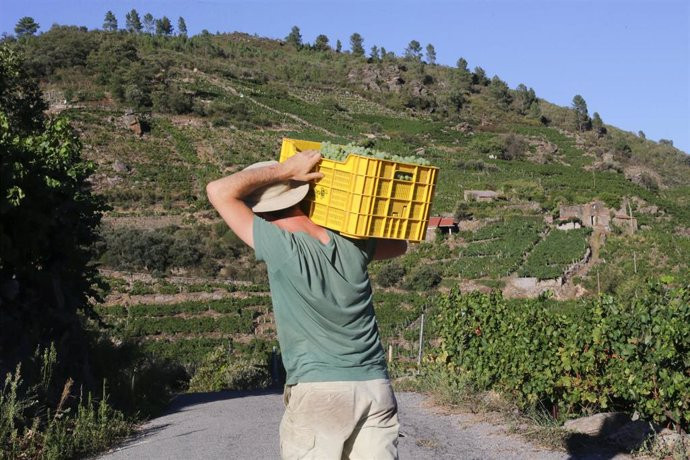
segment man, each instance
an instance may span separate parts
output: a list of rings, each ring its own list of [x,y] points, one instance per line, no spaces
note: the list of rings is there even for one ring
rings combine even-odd
[[[256,250],[256,259],[266,261],[279,341],[287,378],[284,399],[286,408],[280,427],[281,454],[284,459],[310,458],[315,459],[397,459],[398,418],[396,401],[388,379],[385,358],[376,324],[367,265],[373,258],[381,259],[398,256],[406,252],[407,242],[392,240],[351,240],[315,224],[303,213],[298,204],[307,194],[310,182],[324,176],[312,170],[322,157],[315,151],[306,151],[295,155],[284,162],[261,162],[232,175],[209,183],[207,189],[209,199],[231,229],[247,244]]]

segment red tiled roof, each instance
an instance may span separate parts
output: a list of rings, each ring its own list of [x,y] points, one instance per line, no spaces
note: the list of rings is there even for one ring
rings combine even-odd
[[[446,227],[453,226],[457,225],[458,221],[451,217],[434,216],[430,217],[428,227]]]

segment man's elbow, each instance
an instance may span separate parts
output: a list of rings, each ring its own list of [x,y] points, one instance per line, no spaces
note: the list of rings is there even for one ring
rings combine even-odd
[[[211,181],[213,182],[209,182],[206,186],[206,193],[209,200],[212,204],[217,200],[217,197],[219,193],[218,181]]]

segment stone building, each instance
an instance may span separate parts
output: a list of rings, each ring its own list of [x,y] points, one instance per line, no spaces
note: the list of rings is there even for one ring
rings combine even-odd
[[[597,228],[602,228],[606,230],[610,230],[611,212],[609,208],[601,201],[593,201],[593,202],[581,205],[561,205],[559,211],[559,219],[562,221],[573,219],[578,219],[584,227]]]
[[[493,201],[499,197],[499,195],[497,192],[489,190],[464,190],[464,201],[471,201],[488,202]]]

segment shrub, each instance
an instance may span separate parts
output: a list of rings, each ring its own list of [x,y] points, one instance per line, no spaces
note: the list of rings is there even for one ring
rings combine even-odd
[[[440,313],[437,320],[442,341],[442,355],[451,367],[482,389],[492,388],[510,394],[522,408],[544,407],[566,416],[604,410],[635,411],[660,423],[673,423],[687,431],[690,420],[690,375],[686,372],[690,365],[690,285],[674,288],[655,282],[641,297],[622,300],[606,295],[582,305],[578,316],[555,315],[545,304],[538,301],[525,301],[522,305],[508,304],[497,291],[489,295],[478,293],[461,294],[456,289],[438,301]]]
[[[394,286],[398,285],[402,280],[406,273],[405,269],[399,262],[395,261],[391,261],[383,266],[380,270],[378,274],[376,279],[379,285],[383,287],[387,287]]]
[[[247,358],[239,358],[232,355],[223,347],[219,346],[205,357],[190,382],[188,391],[197,392],[204,392],[226,390],[243,390],[268,388],[271,384],[271,376],[266,361],[255,357]]]
[[[436,267],[429,265],[423,265],[415,269],[407,276],[405,283],[405,288],[409,290],[426,291],[434,288],[441,282],[442,278],[440,272]]]

